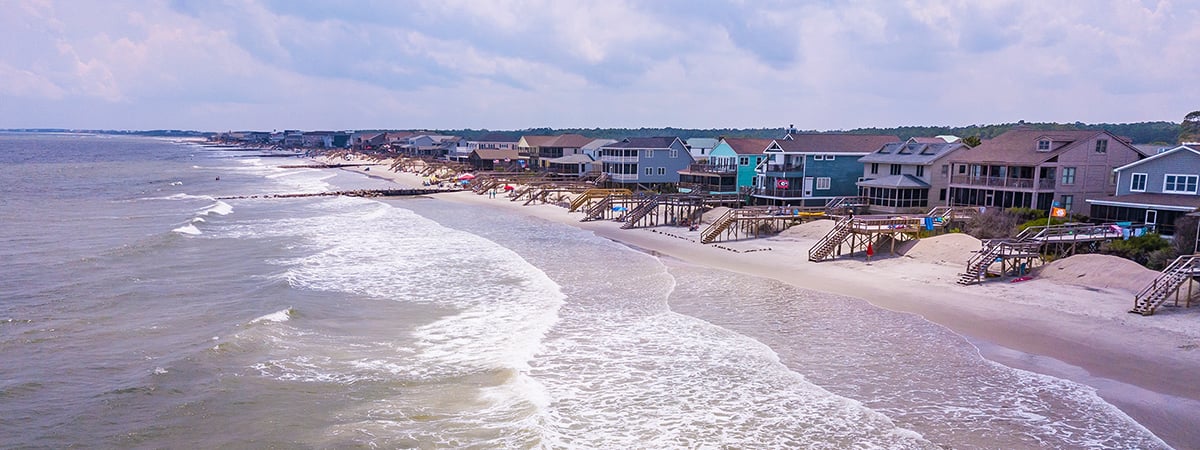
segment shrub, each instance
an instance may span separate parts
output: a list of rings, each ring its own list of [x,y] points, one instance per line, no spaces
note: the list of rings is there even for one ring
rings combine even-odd
[[[1175,256],[1175,251],[1171,247],[1171,243],[1156,233],[1150,233],[1125,240],[1108,241],[1101,246],[1101,253],[1117,256],[1135,261],[1152,269],[1156,268],[1150,265],[1152,254],[1157,262],[1166,259],[1168,264]],[[1166,264],[1156,267],[1160,270]]]

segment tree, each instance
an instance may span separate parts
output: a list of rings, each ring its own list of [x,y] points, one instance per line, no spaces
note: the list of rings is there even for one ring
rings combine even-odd
[[[1195,142],[1200,141],[1200,110],[1187,113],[1180,125],[1180,133],[1179,138],[1180,142]]]
[[[981,144],[981,138],[977,135],[972,135],[974,136],[969,136],[962,139],[962,143],[972,148],[977,146]]]

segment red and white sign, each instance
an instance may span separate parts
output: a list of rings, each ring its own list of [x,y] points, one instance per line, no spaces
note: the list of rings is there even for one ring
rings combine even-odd
[[[789,187],[789,183],[787,179],[777,179],[776,184],[777,188],[782,189],[786,189]]]

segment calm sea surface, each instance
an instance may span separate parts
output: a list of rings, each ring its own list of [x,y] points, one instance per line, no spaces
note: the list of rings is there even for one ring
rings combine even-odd
[[[1082,385],[988,363],[962,338],[916,317],[878,309],[860,301],[664,260],[579,230],[500,209],[472,207],[427,198],[373,199],[327,197],[221,200],[216,197],[386,187],[385,182],[346,171],[278,168],[296,160],[153,139],[60,135],[0,135],[0,447],[208,448],[212,447],[565,448],[1161,448],[1165,444]],[[694,317],[721,317],[721,327]]]

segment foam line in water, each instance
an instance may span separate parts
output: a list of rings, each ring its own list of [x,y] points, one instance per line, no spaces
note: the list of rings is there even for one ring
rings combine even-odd
[[[222,201],[218,200],[217,202],[199,213],[202,215],[214,214],[221,215],[227,215],[233,212],[232,206]]]
[[[295,309],[290,307],[285,309],[261,316],[250,321],[249,323],[253,324],[265,322],[274,322],[276,323],[288,321],[295,313]]]
[[[181,226],[172,230],[173,232],[186,235],[199,235],[203,233],[192,223],[188,223],[187,225]]]

